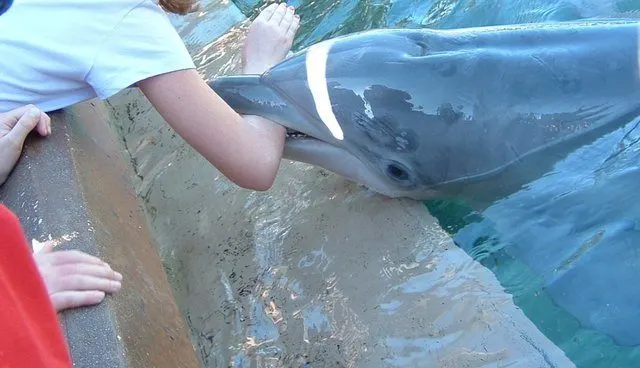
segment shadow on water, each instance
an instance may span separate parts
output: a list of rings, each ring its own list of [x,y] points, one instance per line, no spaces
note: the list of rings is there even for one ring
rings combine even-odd
[[[634,188],[640,180],[639,134],[634,123],[569,156],[549,174],[479,213],[462,203],[454,201],[426,201],[428,209],[454,238],[457,245],[493,272],[530,319],[580,367],[633,367],[640,359],[640,317],[636,316],[640,303],[640,294],[633,282],[640,269],[640,212],[635,204]],[[548,22],[600,17],[637,17],[640,0],[603,1],[593,0],[558,1],[550,0],[459,0],[387,0],[303,1],[296,0],[289,2],[297,8],[304,22],[294,47],[299,49],[336,36],[373,28],[412,28],[416,27],[451,28],[534,22]],[[248,16],[255,14],[258,3],[237,1],[239,8]]]

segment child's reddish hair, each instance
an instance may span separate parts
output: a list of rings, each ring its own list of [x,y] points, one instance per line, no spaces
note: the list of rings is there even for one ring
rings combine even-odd
[[[158,3],[165,11],[176,14],[186,14],[198,10],[198,0],[158,0]]]

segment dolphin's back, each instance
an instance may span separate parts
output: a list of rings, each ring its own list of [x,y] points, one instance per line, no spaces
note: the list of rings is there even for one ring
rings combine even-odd
[[[442,88],[426,96],[420,93],[412,94],[412,102],[423,106],[431,132],[439,131],[428,140],[430,154],[436,156],[427,164],[441,174],[436,180],[440,185],[452,182],[484,181],[488,177],[511,170],[522,180],[530,173],[536,175],[547,170],[568,153],[632,121],[640,115],[640,80],[638,74],[638,22],[600,22],[553,24],[541,26],[504,27],[471,31],[467,35],[462,31],[445,32],[447,40],[458,40],[455,51],[438,50],[424,68],[438,68],[428,79]]]

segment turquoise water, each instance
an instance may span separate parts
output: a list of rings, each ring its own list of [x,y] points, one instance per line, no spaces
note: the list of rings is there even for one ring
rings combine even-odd
[[[635,281],[640,275],[640,207],[635,203],[640,196],[635,194],[640,178],[640,132],[633,123],[570,155],[545,176],[531,183],[518,192],[476,212],[464,203],[453,201],[427,201],[426,206],[461,248],[491,270],[525,313],[549,339],[559,346],[578,367],[640,367],[640,294]],[[306,1],[294,0],[289,3],[297,7],[303,21],[299,36],[294,45],[295,50],[335,36],[373,28],[414,28],[418,27],[447,28],[571,20],[600,17],[636,17],[640,7],[640,1],[632,0],[555,1],[551,0],[382,0]],[[235,2],[247,16],[254,16],[261,2]]]
[[[345,0],[338,1],[323,0],[292,0],[287,2],[297,8],[302,20],[301,28],[293,48],[305,47],[316,42],[340,35],[373,28],[414,28],[425,27],[446,29],[451,28],[550,21],[574,20],[578,19],[596,17],[637,16],[634,12],[640,10],[640,1],[636,0],[487,0]],[[254,16],[263,2],[255,0],[237,0],[233,2],[249,17]]]

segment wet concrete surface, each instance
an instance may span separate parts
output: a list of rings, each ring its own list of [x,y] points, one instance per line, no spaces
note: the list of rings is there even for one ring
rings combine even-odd
[[[23,156],[9,179],[0,189],[0,198],[20,219],[29,240],[34,239],[38,242],[53,240],[58,244],[55,249],[77,249],[100,257],[124,275],[123,289],[96,306],[69,310],[60,314],[60,319],[68,341],[74,367],[197,367],[198,362],[183,319],[176,304],[140,203],[132,189],[129,169],[123,159],[121,145],[109,127],[107,111],[100,102],[88,102],[66,111],[52,114],[52,135],[44,139],[32,135],[26,144]]]
[[[173,132],[137,90],[128,90],[109,100],[109,106],[135,172],[135,189],[143,202],[178,304],[190,328],[203,367],[572,367],[562,351],[545,338],[514,304],[491,273],[455,246],[421,202],[386,199],[324,170],[299,163],[283,162],[274,188],[264,193],[241,190],[227,180]],[[204,77],[238,73],[240,47],[246,20],[236,25],[205,45],[202,38],[190,45],[187,34],[204,27],[189,22],[238,16],[232,4],[206,4],[202,12],[178,24]]]

